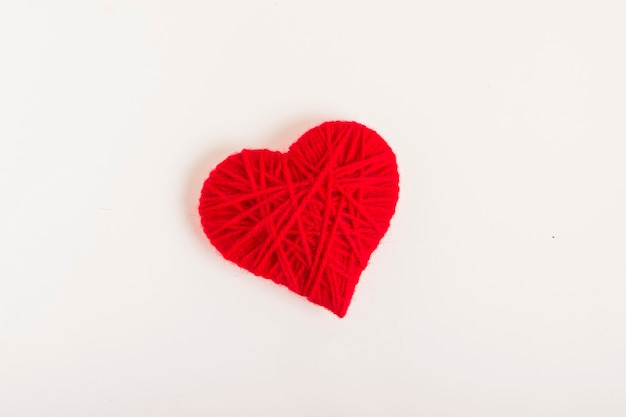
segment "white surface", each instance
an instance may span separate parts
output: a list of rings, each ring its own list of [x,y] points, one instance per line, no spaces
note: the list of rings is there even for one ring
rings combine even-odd
[[[519,2],[409,1],[0,1],[0,416],[366,416],[622,417],[626,415],[626,33],[624,2],[542,1]],[[218,161],[241,148],[267,147],[282,150],[307,129],[327,119],[355,119],[377,130],[397,152],[401,177],[401,197],[393,224],[364,274],[346,318],[342,320],[279,287],[259,279],[222,260],[201,233],[195,205],[203,179]]]

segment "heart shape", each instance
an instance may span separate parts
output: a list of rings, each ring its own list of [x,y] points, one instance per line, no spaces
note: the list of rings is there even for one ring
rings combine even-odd
[[[204,231],[211,242],[224,257],[256,275],[270,279],[307,298],[312,302],[327,308],[340,317],[345,315],[362,272],[388,228],[396,206],[399,191],[396,158],[390,147],[376,132],[356,122],[333,121],[324,123],[306,132],[284,153],[267,150],[244,150],[228,157],[214,169],[204,183],[200,199],[199,210]]]

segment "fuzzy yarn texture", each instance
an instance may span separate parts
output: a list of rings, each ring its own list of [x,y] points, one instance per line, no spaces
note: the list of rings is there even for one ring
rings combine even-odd
[[[214,169],[204,183],[199,204],[199,211],[204,232],[223,257],[258,276],[270,279],[305,297],[312,302],[325,307],[340,317],[345,316],[359,278],[375,248],[388,229],[395,210],[399,192],[399,178],[395,155],[386,142],[374,131],[356,122],[333,121],[324,123],[306,132],[284,153],[267,150],[244,150],[228,157]]]

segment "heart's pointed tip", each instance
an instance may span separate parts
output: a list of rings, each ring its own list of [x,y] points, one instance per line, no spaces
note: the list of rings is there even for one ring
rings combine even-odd
[[[325,307],[339,318],[343,318],[346,316],[348,309],[350,303],[347,303],[347,305],[339,307],[334,308],[329,306],[325,306]]]
[[[322,306],[324,307],[334,315],[341,319],[345,317],[347,312],[346,310],[333,309],[333,308],[326,306]]]
[[[328,300],[321,300],[318,298],[312,298],[309,296],[305,297],[312,303],[324,308],[335,315],[339,318],[343,318],[346,316],[348,309],[351,300],[344,304],[338,306]]]
[[[335,312],[337,311],[333,312],[337,317],[341,319],[345,317],[347,313],[347,311],[339,312]]]

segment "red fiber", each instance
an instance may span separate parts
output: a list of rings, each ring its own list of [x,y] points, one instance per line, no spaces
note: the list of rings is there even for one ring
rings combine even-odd
[[[228,157],[213,170],[205,182],[201,193],[199,210],[205,234],[224,257],[256,275],[270,279],[343,317],[346,313],[360,276],[372,253],[387,230],[397,202],[399,180],[395,155],[387,144],[375,131],[355,122],[334,121],[324,123],[306,132],[284,153],[267,150],[246,150]]]

